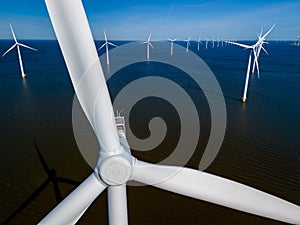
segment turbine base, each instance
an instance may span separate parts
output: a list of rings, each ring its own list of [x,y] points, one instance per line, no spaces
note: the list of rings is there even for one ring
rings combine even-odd
[[[26,74],[22,74],[22,78],[25,79],[26,78]]]
[[[246,102],[246,98],[242,98],[242,101],[243,103]]]

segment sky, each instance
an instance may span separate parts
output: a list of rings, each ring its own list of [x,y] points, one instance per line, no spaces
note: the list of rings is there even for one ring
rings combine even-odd
[[[266,31],[275,23],[277,24],[275,28],[269,35],[269,39],[295,39],[296,36],[300,36],[300,0],[287,1],[277,0],[253,0],[249,1],[223,0],[210,0],[212,1],[200,0],[150,0],[145,1],[129,0],[112,0],[108,1],[94,0],[82,0],[89,20],[95,40],[103,40],[103,29],[107,34],[109,40],[145,40],[151,32],[153,40],[163,40],[168,37],[183,40],[191,36],[193,40],[209,38],[247,39],[248,40],[256,39],[262,28]],[[0,39],[12,39],[9,27],[9,23],[11,22],[19,39],[55,39],[55,37],[47,11],[45,4],[43,0],[11,0],[7,1],[0,1]]]

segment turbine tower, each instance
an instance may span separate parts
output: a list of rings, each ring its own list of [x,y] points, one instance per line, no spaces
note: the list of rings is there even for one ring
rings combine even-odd
[[[204,172],[191,169],[173,166],[165,166],[143,162],[132,156],[124,133],[117,130],[112,104],[99,58],[95,47],[93,38],[81,0],[46,0],[47,8],[66,63],[79,101],[100,143],[100,152],[96,168],[86,180],[48,214],[39,224],[75,224],[99,195],[107,188],[108,194],[108,215],[110,225],[128,225],[126,182],[133,180],[162,189],[246,212],[294,224],[300,224],[300,207],[296,205],[245,185],[217,176]]]
[[[13,49],[16,47],[17,49],[19,62],[21,71],[21,75],[23,79],[26,78],[26,74],[25,74],[23,65],[21,53],[20,48],[20,46],[31,50],[37,51],[37,49],[35,49],[24,44],[18,42],[12,26],[10,23],[10,27],[15,43],[15,44],[10,47],[2,56],[3,57]]]
[[[108,41],[105,30],[104,29],[104,34],[105,42],[98,50],[98,51],[104,47],[105,45],[106,49],[106,61],[108,66],[110,64],[109,55],[109,45],[116,47],[118,46],[110,42],[108,42]]]

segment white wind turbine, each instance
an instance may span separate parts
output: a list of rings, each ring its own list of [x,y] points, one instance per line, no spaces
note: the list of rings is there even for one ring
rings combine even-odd
[[[146,52],[147,56],[147,60],[151,59],[150,58],[150,45],[152,49],[153,47],[153,46],[150,41],[151,37],[151,32],[147,40],[147,41],[140,43],[142,44],[146,44],[147,46],[147,54]]]
[[[191,38],[191,35],[188,39],[184,40],[186,43],[186,52],[190,51],[189,50],[189,46],[191,46],[190,42]]]
[[[197,42],[197,50],[200,51],[200,44],[202,44],[200,36],[196,42]]]
[[[266,37],[271,31],[275,26],[275,23],[268,31],[267,33],[262,36],[260,35],[257,42],[255,44],[251,45],[246,45],[241,43],[233,42],[229,41],[228,43],[236,45],[242,47],[246,49],[250,49],[251,51],[250,55],[249,56],[249,60],[246,77],[243,95],[242,100],[244,102],[246,102],[247,97],[247,93],[249,80],[249,76],[251,65],[251,53],[253,53],[254,57],[253,68],[253,72],[254,74],[254,69],[256,66],[258,73],[258,78],[259,76],[258,54],[258,50],[260,53],[261,49],[264,49],[265,52],[266,50],[263,48],[263,44],[267,42],[265,42]]]
[[[173,55],[174,47],[174,42],[178,39],[172,39],[168,37],[168,41],[169,40],[171,44],[170,49],[170,55],[172,56]]]
[[[106,49],[106,61],[108,66],[110,64],[109,55],[109,45],[116,47],[118,46],[114,44],[110,42],[109,43],[106,35],[106,33],[104,30],[104,34],[105,42],[98,50],[98,51],[104,47],[105,45]]]
[[[214,48],[215,44],[215,40],[213,36],[212,41],[212,48]]]
[[[206,51],[208,48],[208,41],[210,41],[206,38],[205,37],[206,43]]]
[[[19,61],[21,72],[22,79],[23,78],[27,77],[26,76],[25,72],[24,71],[23,63],[20,49],[20,46],[23,47],[27,48],[31,50],[37,51],[38,50],[33,48],[18,42],[13,29],[12,25],[10,23],[10,27],[15,43],[15,44],[6,51],[2,56],[3,57],[13,49],[16,47],[17,49]]]
[[[97,53],[92,35],[81,0],[46,0],[46,5],[68,69],[77,96],[85,114],[94,130],[100,145],[100,152],[97,165],[93,173],[78,187],[46,216],[39,224],[75,224],[99,195],[107,188],[108,194],[109,225],[128,225],[126,182],[132,180],[154,186],[158,188],[239,210],[254,214],[290,223],[300,224],[300,207],[296,205],[258,190],[236,182],[200,171],[185,168],[152,164],[141,161],[132,156],[127,144],[125,134],[117,130],[112,104],[100,62]]]

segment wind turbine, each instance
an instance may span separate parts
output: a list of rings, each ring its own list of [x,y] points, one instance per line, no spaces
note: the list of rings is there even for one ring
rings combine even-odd
[[[215,44],[215,40],[213,36],[212,41],[212,48],[214,48]]]
[[[254,74],[254,70],[256,66],[258,73],[258,78],[259,76],[258,54],[259,51],[259,54],[262,48],[266,53],[268,52],[264,49],[263,44],[266,43],[265,40],[267,36],[272,30],[275,26],[277,24],[274,24],[263,36],[259,35],[258,40],[255,44],[251,45],[248,45],[240,43],[229,41],[228,43],[242,47],[245,49],[250,49],[251,51],[250,55],[249,56],[249,60],[247,72],[246,77],[245,85],[242,100],[244,102],[246,102],[247,96],[248,85],[249,79],[249,75],[251,64],[251,54],[252,52],[254,56],[253,71],[252,71]]]
[[[188,39],[184,40],[186,43],[186,52],[190,51],[189,50],[189,46],[191,46],[190,42],[191,38],[191,35]]]
[[[16,47],[17,47],[17,49],[19,61],[21,71],[21,75],[23,79],[27,76],[26,75],[24,71],[22,59],[21,55],[20,46],[26,48],[30,49],[31,50],[37,51],[37,49],[35,49],[24,44],[18,42],[12,26],[10,23],[10,27],[15,43],[15,44],[6,51],[2,56],[3,57],[13,49]]]
[[[147,46],[147,60],[151,59],[150,58],[150,45],[152,49],[153,47],[153,46],[150,41],[151,37],[151,32],[147,40],[147,41],[140,43],[142,44],[146,44]]]
[[[177,39],[172,39],[168,37],[168,41],[169,40],[171,44],[170,51],[170,55],[172,56],[173,55],[174,43]]]
[[[97,165],[93,173],[78,187],[46,216],[39,224],[75,224],[99,195],[107,188],[108,194],[109,225],[119,225],[128,224],[126,182],[133,180],[162,189],[250,213],[290,223],[300,223],[300,207],[296,205],[258,190],[233,181],[203,172],[186,168],[152,164],[141,161],[132,156],[124,133],[117,130],[112,104],[100,62],[94,45],[94,41],[81,0],[46,0],[47,8],[67,66],[77,96],[85,114],[94,130],[100,145],[100,152]]]
[[[200,51],[200,44],[202,44],[200,36],[196,42],[197,42],[197,50]]]
[[[106,61],[108,66],[110,64],[109,57],[109,45],[116,47],[118,46],[114,44],[110,42],[109,43],[105,32],[105,29],[104,31],[105,42],[98,50],[98,51],[104,47],[105,45],[106,49]]]
[[[206,38],[205,37],[206,43],[206,51],[208,48],[208,41],[210,41]]]

